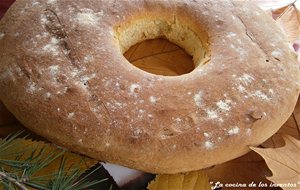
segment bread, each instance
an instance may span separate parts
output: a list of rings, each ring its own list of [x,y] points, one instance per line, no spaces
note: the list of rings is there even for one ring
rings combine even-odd
[[[240,156],[249,151],[248,145],[255,146],[263,142],[276,132],[292,113],[299,94],[299,70],[295,55],[282,31],[271,18],[250,2],[224,0],[217,3],[208,0],[194,1],[181,0],[171,1],[138,0],[130,1],[79,0],[75,1],[41,0],[17,0],[0,22],[0,90],[0,98],[9,110],[29,129],[55,143],[76,152],[84,154],[96,159],[121,165],[153,173],[175,173],[196,170],[224,162]],[[124,58],[123,53],[131,46],[144,40],[163,37],[179,45],[192,55],[196,68],[190,73],[178,76],[164,76],[148,73],[133,66]]]

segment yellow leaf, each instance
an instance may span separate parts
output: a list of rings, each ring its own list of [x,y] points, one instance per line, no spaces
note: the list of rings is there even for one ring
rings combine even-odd
[[[160,75],[173,76],[179,75],[191,72],[194,68],[194,63],[193,65],[192,57],[186,53],[183,49],[167,40],[163,39],[154,39],[152,40],[147,40],[137,44],[131,47],[124,55],[130,63],[139,68],[150,73],[156,74]]]
[[[249,147],[253,150],[262,156],[266,162],[274,176],[268,177],[269,180],[279,185],[285,185],[281,188],[286,189],[291,189],[284,186],[288,185],[289,186],[293,185],[293,186],[297,185],[295,189],[300,189],[300,142],[294,138],[290,136],[283,136],[285,142],[285,146],[278,148],[270,148],[262,149],[264,148]]]
[[[208,177],[202,172],[200,171],[195,171],[193,172],[186,173],[182,174],[164,175],[157,175],[155,179],[148,185],[148,189],[151,190],[203,190],[210,190],[211,188]]]
[[[34,175],[37,176],[48,176],[58,170],[59,167],[61,162],[61,158],[63,157],[66,159],[65,166],[66,170],[69,168],[73,168],[80,169],[81,173],[85,171],[97,163],[97,161],[78,154],[73,153],[69,152],[66,152],[57,158],[47,166],[43,168],[38,172]],[[23,139],[16,139],[11,143],[13,143],[11,148],[13,152],[22,152],[23,154],[20,158],[21,162],[25,160],[32,154],[33,150],[37,150],[36,151],[34,155],[37,155],[44,147],[44,154],[42,154],[40,158],[44,160],[44,159],[48,158],[49,154],[54,152],[59,153],[60,149],[56,146],[42,141],[35,141]],[[1,159],[7,159],[12,160],[16,159],[14,154],[9,154],[5,156]]]

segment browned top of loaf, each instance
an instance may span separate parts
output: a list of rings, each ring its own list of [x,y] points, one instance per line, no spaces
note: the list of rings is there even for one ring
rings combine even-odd
[[[269,16],[250,3],[223,1],[217,3],[208,0],[190,1],[183,0],[173,1],[117,1],[83,0],[70,1],[48,0],[18,0],[0,22],[0,98],[11,112],[28,128],[55,143],[97,159],[115,163],[142,170],[157,173],[173,173],[199,169],[230,160],[247,152],[249,145],[258,145],[275,133],[286,120],[292,111],[299,93],[299,71],[294,54],[281,30]],[[120,51],[114,32],[115,26],[148,16],[154,19],[176,19],[193,28],[196,32],[204,30],[208,33],[211,58],[209,62],[188,74],[175,77],[169,77],[150,74],[133,67],[126,60]]]

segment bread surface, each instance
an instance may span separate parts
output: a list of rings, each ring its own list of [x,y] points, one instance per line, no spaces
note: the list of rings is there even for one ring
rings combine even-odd
[[[250,2],[230,1],[226,0],[217,2],[206,0],[192,1],[182,0],[170,1],[138,0],[130,1],[82,0],[70,1],[48,0],[17,0],[0,22],[0,98],[9,110],[29,129],[59,145],[99,160],[110,162],[153,173],[175,173],[196,170],[231,160],[249,151],[248,145],[255,146],[263,142],[276,132],[288,118],[292,112],[299,94],[299,70],[295,54],[289,46],[287,39],[281,30],[271,18]],[[123,53],[131,46],[144,40],[163,37],[179,45],[192,55],[196,68],[190,73],[178,76],[161,76],[145,72],[133,66],[124,58]]]

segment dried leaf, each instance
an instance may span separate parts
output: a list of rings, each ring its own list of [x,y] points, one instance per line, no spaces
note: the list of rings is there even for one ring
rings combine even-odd
[[[286,135],[287,136],[283,136],[285,142],[285,146],[278,148],[272,149],[274,148],[267,148],[267,149],[252,147],[250,148],[263,157],[273,174],[273,176],[267,178],[278,185],[283,184],[292,184],[296,185],[298,190],[300,187],[300,159],[299,161],[300,155],[300,142],[294,138],[290,136]],[[288,189],[290,188],[282,187],[284,189]]]
[[[288,6],[284,11],[276,20],[278,24],[282,27],[286,34],[290,42],[295,42],[300,36],[300,15],[299,11],[294,4],[290,6]]]
[[[257,185],[260,182],[270,184],[270,182],[264,177],[271,176],[271,172],[266,165],[262,157],[259,156],[252,151],[247,154],[243,156],[233,160],[213,167],[205,170],[204,171],[213,182],[220,182],[223,184],[230,184],[238,182],[248,184],[254,181]],[[284,145],[284,141],[281,135],[290,135],[300,140],[300,134],[299,127],[296,121],[297,116],[296,118],[293,114],[282,127],[278,132],[261,145],[262,147],[273,148],[280,147]],[[295,116],[296,114],[300,120],[300,103],[299,101],[294,112]],[[248,188],[242,188],[246,190]],[[248,189],[253,189],[252,187]]]
[[[294,0],[256,0],[254,1],[261,9],[266,10],[275,10],[283,8],[289,5],[294,3],[296,1]]]
[[[298,131],[300,137],[300,126],[299,128],[300,120],[300,103],[299,98],[293,113],[295,120],[298,130]]]
[[[295,115],[294,114],[290,116],[290,117],[280,129],[279,131],[261,145],[262,147],[267,148],[276,148],[284,146],[284,139],[281,137],[284,135],[289,135],[299,140],[300,140],[300,134],[299,127],[297,123]]]
[[[243,156],[225,163],[217,165],[211,168],[207,169],[203,171],[208,176],[211,181],[215,184],[219,182],[222,184],[236,184],[236,183],[249,185],[250,183],[254,182],[255,184],[264,183],[270,184],[271,182],[266,179],[266,176],[270,176],[271,172],[266,165],[264,160],[258,155],[252,151],[247,154]],[[250,187],[246,187],[242,190],[254,190]],[[223,187],[222,190],[233,189],[228,187]],[[262,190],[269,188],[260,188]]]
[[[199,171],[194,171],[196,172],[191,172],[183,174],[163,175],[157,175],[155,179],[148,184],[148,189],[151,190],[201,190],[211,190],[211,186],[208,178],[203,172]]]
[[[254,2],[261,8],[272,15],[272,16],[277,22],[281,27],[286,34],[288,38],[291,43],[295,42],[300,36],[300,20],[299,9],[297,9],[298,5],[297,1],[293,0],[255,0]]]
[[[38,176],[46,176],[55,172],[53,171],[57,171],[60,165],[62,156],[66,159],[65,168],[71,168],[75,166],[76,168],[80,169],[81,172],[85,171],[97,163],[97,161],[74,153],[69,152],[65,152],[63,155],[57,158],[47,166],[35,174]],[[40,141],[35,141],[23,139],[16,139],[12,142],[14,143],[12,148],[14,152],[24,152],[22,156],[20,157],[20,161],[23,161],[28,158],[32,154],[32,150],[36,150],[36,154],[38,154],[44,147],[44,154],[41,155],[41,159],[46,159],[49,155],[51,153],[60,149],[56,146],[51,144]],[[3,157],[2,159],[14,160],[16,155],[12,154],[8,155]]]
[[[155,39],[153,40],[147,40],[141,43],[139,43],[131,47],[124,55],[130,63],[143,70],[151,73],[161,75],[174,76],[183,74],[191,72],[194,68],[194,63],[193,65],[192,57],[186,53],[183,49],[172,43],[164,39]]]

